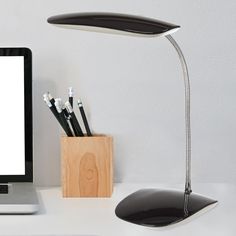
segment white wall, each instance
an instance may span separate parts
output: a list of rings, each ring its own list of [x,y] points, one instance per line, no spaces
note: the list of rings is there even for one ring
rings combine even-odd
[[[115,181],[150,181],[174,183],[184,182],[185,151],[184,120],[184,90],[180,65],[175,51],[165,38],[141,38],[93,33],[62,29],[51,26],[46,21],[49,16],[62,13],[94,11],[130,13],[156,18],[178,24],[183,26],[174,36],[181,46],[188,62],[192,89],[192,130],[193,182],[236,182],[236,156],[235,152],[236,132],[236,68],[235,64],[236,52],[235,42],[236,36],[236,0],[219,1],[203,0],[188,1],[154,0],[112,0],[73,0],[67,1],[49,0],[45,1],[35,0],[0,0],[0,46],[29,46],[33,52],[34,100],[34,146],[35,150],[34,163],[35,182],[39,185],[54,185],[60,183],[60,152],[59,139],[61,131],[54,118],[42,101],[42,94],[48,90],[54,95],[66,99],[67,86],[74,86],[77,95],[82,98],[86,107],[91,125],[94,131],[113,135],[115,140]]]

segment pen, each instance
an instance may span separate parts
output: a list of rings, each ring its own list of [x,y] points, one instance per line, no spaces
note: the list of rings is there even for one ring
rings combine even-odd
[[[69,97],[69,101],[71,105],[72,109],[73,107],[73,98],[74,92],[72,87],[69,87],[68,90],[69,90],[68,93]]]
[[[92,136],[92,134],[90,130],[86,116],[83,108],[83,105],[80,99],[78,100],[78,104],[80,111],[84,124],[86,131],[88,136]]]
[[[65,102],[65,105],[67,110],[71,117],[70,120],[71,118],[72,123],[74,123],[75,129],[76,131],[77,129],[78,135],[79,136],[84,136],[84,135],[77,119],[75,115],[72,107],[69,101]]]
[[[67,136],[72,137],[73,135],[73,134],[66,119],[62,110],[62,102],[60,98],[56,98],[55,101],[55,105],[61,121],[62,125],[63,128],[67,135]]]

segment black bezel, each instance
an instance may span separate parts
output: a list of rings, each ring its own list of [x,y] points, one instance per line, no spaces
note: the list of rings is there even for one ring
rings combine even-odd
[[[24,116],[25,144],[25,175],[0,175],[0,183],[15,182],[33,182],[33,143],[32,124],[33,126],[32,117],[32,62],[32,51],[28,48],[0,48],[0,56],[24,56],[24,112],[25,118]]]

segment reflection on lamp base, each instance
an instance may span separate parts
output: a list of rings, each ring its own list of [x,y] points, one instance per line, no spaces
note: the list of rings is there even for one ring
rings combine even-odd
[[[159,227],[166,226],[180,222],[209,206],[218,202],[209,198],[193,193],[188,194],[184,192],[171,190],[149,189],[142,189],[130,195],[123,200],[118,204],[116,208],[115,213],[119,218],[128,222],[145,226],[154,227]]]

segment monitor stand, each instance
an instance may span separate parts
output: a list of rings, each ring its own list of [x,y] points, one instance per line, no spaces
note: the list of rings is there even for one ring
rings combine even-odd
[[[19,183],[0,184],[0,214],[33,214],[37,212],[39,208],[39,204],[37,194],[35,188],[31,182],[23,182]]]

